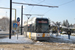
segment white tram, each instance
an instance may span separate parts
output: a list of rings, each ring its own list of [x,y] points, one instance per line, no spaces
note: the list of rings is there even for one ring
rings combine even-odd
[[[49,28],[50,30],[49,20],[46,18],[37,18],[35,17],[28,20],[29,21],[24,22],[24,32],[25,36],[31,39],[36,40],[49,40],[50,38],[50,36],[49,31],[50,33]]]

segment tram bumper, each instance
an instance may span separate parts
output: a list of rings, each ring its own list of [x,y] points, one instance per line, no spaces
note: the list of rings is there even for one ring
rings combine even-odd
[[[51,38],[49,37],[37,37],[37,40],[49,40]]]

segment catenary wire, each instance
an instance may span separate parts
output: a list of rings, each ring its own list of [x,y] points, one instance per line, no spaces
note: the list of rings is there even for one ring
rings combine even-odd
[[[44,0],[38,3],[36,4],[39,4],[45,1],[46,0]],[[29,14],[32,10],[34,6],[32,6],[31,11],[30,9]],[[33,1],[34,0],[32,0],[32,1]]]
[[[75,0],[71,0],[71,1],[58,5],[58,7],[72,2]],[[50,9],[43,14],[45,15],[46,14],[54,8],[52,8]]]
[[[73,2],[75,0],[71,0],[71,1],[58,5],[60,6]]]

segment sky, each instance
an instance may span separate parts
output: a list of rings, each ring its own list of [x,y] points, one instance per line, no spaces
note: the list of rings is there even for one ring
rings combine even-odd
[[[57,22],[58,21],[59,22],[63,22],[63,20],[68,20],[70,24],[75,24],[75,0],[12,0],[12,2],[16,2],[25,3],[36,4],[45,5],[54,6],[58,6],[58,8],[53,8],[38,6],[33,6],[23,5],[23,14],[40,14],[45,16],[35,16],[33,15],[29,18],[36,17],[43,17],[48,18],[52,21]],[[17,10],[16,13],[16,17],[20,17],[21,19],[21,8],[22,4],[16,4],[12,3],[12,8],[15,8]],[[0,8],[0,17],[1,19],[4,15],[5,16],[9,18],[10,16],[10,10],[8,9],[2,9]],[[0,7],[1,7],[10,8],[10,0],[0,0]],[[12,10],[12,18],[14,21],[15,17],[15,10]],[[23,15],[23,21],[26,21],[27,20],[27,16]]]

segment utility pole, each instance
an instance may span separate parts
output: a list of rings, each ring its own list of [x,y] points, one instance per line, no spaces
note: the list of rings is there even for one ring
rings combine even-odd
[[[12,26],[11,28],[12,24],[12,21],[11,23],[12,19],[12,0],[10,0],[10,24],[9,35],[9,39],[11,39],[11,32]]]
[[[21,36],[23,33],[22,34],[23,29],[22,31],[23,25],[22,27],[23,21],[23,4],[21,7]]]

